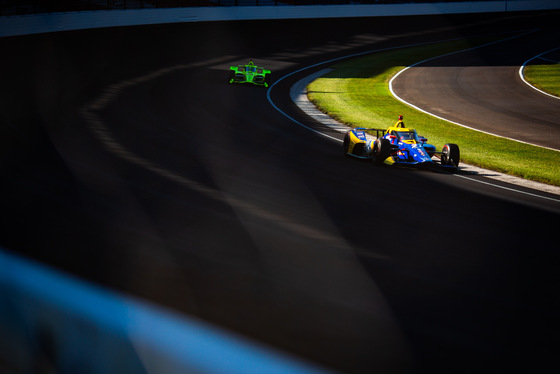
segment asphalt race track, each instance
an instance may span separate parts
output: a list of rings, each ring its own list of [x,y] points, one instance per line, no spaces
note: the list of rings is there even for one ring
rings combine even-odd
[[[519,68],[528,60],[555,47],[550,47],[557,44],[558,34],[546,29],[533,29],[519,36],[505,41],[427,61],[403,72],[394,82],[393,89],[396,94],[406,101],[431,113],[455,122],[487,132],[554,149],[560,149],[560,101],[556,98],[544,95],[525,84],[519,75]],[[472,111],[478,114],[472,116]]]
[[[373,19],[184,24],[83,31],[1,39],[1,207],[4,217],[0,235],[0,246],[97,283],[213,323],[328,368],[345,373],[513,373],[542,372],[556,361],[560,306],[557,292],[559,257],[554,241],[559,220],[560,202],[552,200],[483,184],[484,175],[466,179],[457,176],[380,167],[343,157],[340,144],[297,125],[269,104],[266,88],[226,84],[228,66],[250,59],[271,69],[275,80],[308,65],[353,53],[448,38],[549,25],[558,36],[558,13],[504,16],[500,15],[412,17]],[[309,127],[323,128],[304,115],[289,99],[289,87],[313,68],[281,80],[269,93],[278,108]]]

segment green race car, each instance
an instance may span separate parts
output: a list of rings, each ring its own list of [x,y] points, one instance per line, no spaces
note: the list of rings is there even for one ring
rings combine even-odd
[[[252,83],[256,85],[261,85],[267,87],[269,86],[271,71],[255,65],[252,60],[246,65],[230,66],[230,76],[229,83]]]

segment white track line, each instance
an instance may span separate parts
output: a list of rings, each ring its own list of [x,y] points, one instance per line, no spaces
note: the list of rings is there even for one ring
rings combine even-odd
[[[560,99],[560,97],[550,94],[542,90],[541,90],[530,83],[525,79],[524,72],[525,67],[528,63],[534,59],[539,58],[543,58],[541,57],[541,56],[557,50],[560,49],[560,47],[559,47],[547,51],[535,56],[528,60],[523,63],[519,70],[519,75],[523,82],[529,86],[530,87],[543,94],[553,98],[556,99]],[[546,59],[542,59],[557,63],[560,63],[560,62]]]
[[[396,99],[409,106],[421,112],[431,116],[465,128],[501,138],[541,148],[560,152],[560,150],[535,144],[504,136],[474,128],[458,122],[453,121],[437,115],[412,104],[413,103],[408,102],[397,95],[393,89],[393,83],[398,76],[410,68],[431,60],[476,49],[495,44],[523,36],[536,30],[534,30],[527,33],[518,35],[516,36],[498,41],[488,43],[483,45],[449,53],[434,57],[415,63],[401,70],[396,74],[393,77],[389,82],[389,89],[391,93]]]
[[[387,51],[397,49],[419,46],[439,43],[460,40],[458,37],[454,39],[451,39],[433,42],[419,43],[410,44],[401,46],[384,48],[347,55],[317,63],[292,72],[276,80],[267,90],[267,98],[270,104],[279,112],[296,124],[322,136],[329,138],[333,140],[343,142],[339,139],[338,139],[309,127],[298,121],[279,108],[273,101],[270,94],[273,88],[281,81],[295,74],[323,65],[350,58],[357,57],[373,53]]]
[[[454,176],[466,179],[473,181],[477,183],[488,185],[493,187],[510,191],[515,192],[526,195],[560,203],[560,199],[553,198],[540,195],[523,191],[516,189],[507,187],[484,181],[476,179],[470,178],[466,176],[458,174],[454,174]],[[531,189],[533,187],[527,186]],[[545,192],[549,192],[549,191],[543,191]],[[555,193],[555,192],[550,192],[551,193]],[[556,194],[558,194],[558,192],[557,191]],[[522,184],[519,185],[522,186]],[[512,182],[507,182],[510,183]]]

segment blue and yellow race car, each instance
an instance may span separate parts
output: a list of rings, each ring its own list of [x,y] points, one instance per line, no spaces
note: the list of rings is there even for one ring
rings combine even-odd
[[[427,139],[417,135],[416,130],[409,128],[397,126],[392,126],[387,129],[357,128],[348,131],[345,135],[343,143],[343,151],[346,156],[372,160],[375,164],[380,165],[384,164],[406,166],[414,166],[430,168],[441,168],[457,172],[460,160],[460,154],[459,147],[455,144],[449,143],[444,145],[441,151],[436,151],[436,147],[427,143]],[[376,135],[369,135],[366,131],[372,132]],[[433,159],[436,154],[439,158]]]
[[[263,86],[268,87],[270,82],[271,71],[255,65],[252,60],[246,65],[230,66],[230,72],[229,83],[250,83]]]

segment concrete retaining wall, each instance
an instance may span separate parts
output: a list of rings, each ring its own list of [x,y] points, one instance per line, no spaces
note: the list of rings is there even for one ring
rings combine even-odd
[[[266,19],[323,18],[415,15],[505,12],[551,9],[560,9],[560,0],[510,0],[504,1],[441,3],[380,4],[370,5],[274,6],[203,7],[199,8],[170,8],[91,11],[0,17],[0,37],[82,29],[169,23]]]

